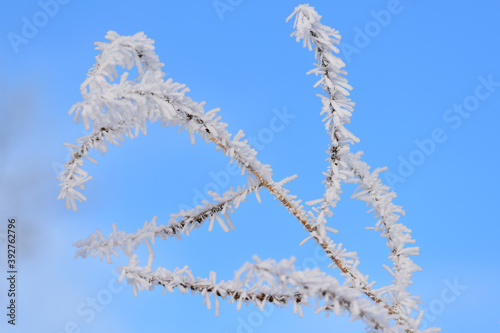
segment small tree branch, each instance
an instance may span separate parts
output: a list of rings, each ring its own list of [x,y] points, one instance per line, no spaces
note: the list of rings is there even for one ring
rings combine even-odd
[[[234,228],[228,214],[238,207],[240,203],[245,201],[247,195],[256,192],[262,186],[258,184],[247,189],[246,186],[240,187],[235,191],[231,190],[227,191],[222,197],[214,195],[218,200],[215,202],[204,202],[203,206],[198,206],[194,209],[173,214],[167,225],[157,225],[155,216],[150,223],[146,222],[143,227],[139,229],[134,233],[128,233],[116,230],[116,222],[113,226],[113,231],[106,239],[100,230],[88,236],[86,240],[75,242],[73,245],[79,248],[75,256],[85,258],[89,255],[93,257],[100,256],[101,260],[106,256],[108,263],[112,263],[111,254],[118,256],[116,249],[121,248],[127,256],[131,256],[134,250],[141,244],[150,241],[154,244],[155,238],[165,239],[175,237],[180,240],[180,234],[185,234],[189,235],[194,228],[199,228],[207,220],[211,220],[211,226],[215,219],[220,220],[220,214],[224,216],[232,231]],[[224,223],[223,227],[226,231],[230,231]]]
[[[211,271],[209,279],[195,278],[187,266],[181,269],[176,269],[172,272],[164,268],[159,268],[154,272],[149,267],[139,267],[135,255],[127,266],[120,267],[121,272],[120,279],[127,278],[127,282],[133,286],[135,295],[142,290],[150,290],[159,285],[163,287],[165,291],[173,292],[176,287],[183,293],[191,292],[205,297],[204,302],[210,310],[212,297],[214,295],[216,316],[218,313],[218,298],[225,299],[229,298],[229,303],[237,303],[240,310],[242,303],[257,305],[261,310],[269,303],[281,307],[293,304],[294,310],[302,316],[302,306],[310,306],[310,302],[316,299],[316,312],[327,312],[335,311],[336,315],[349,312],[353,320],[362,320],[371,329],[391,333],[398,332],[397,327],[391,327],[390,323],[393,316],[387,315],[383,306],[373,304],[367,300],[360,298],[360,293],[350,288],[340,285],[336,279],[321,272],[317,269],[313,270],[297,271],[293,268],[294,258],[277,263],[273,260],[261,261],[255,256],[256,264],[246,263],[241,269],[237,271],[233,280],[216,282],[216,273]]]

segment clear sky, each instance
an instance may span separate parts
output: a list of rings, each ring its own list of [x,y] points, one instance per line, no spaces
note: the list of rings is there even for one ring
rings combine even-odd
[[[100,228],[106,235],[115,221],[120,229],[133,231],[155,215],[165,224],[171,214],[199,199],[209,189],[221,191],[245,183],[245,178],[227,173],[228,159],[201,140],[192,147],[187,133],[153,124],[146,135],[112,148],[106,156],[92,155],[100,163],[85,167],[93,177],[84,192],[88,199],[76,212],[66,210],[59,200],[56,176],[68,156],[62,142],[72,142],[87,133],[66,114],[72,105],[81,100],[79,88],[96,57],[93,42],[102,40],[109,29],[127,35],[142,31],[153,40],[167,76],[192,88],[189,94],[195,101],[206,101],[208,109],[218,107],[232,134],[242,128],[252,139],[262,162],[272,165],[276,180],[295,174],[299,177],[287,186],[306,201],[320,197],[328,140],[319,115],[321,104],[313,87],[317,78],[305,74],[313,67],[314,55],[289,37],[293,24],[284,20],[300,2],[251,0],[189,1],[73,1],[25,0],[2,3],[0,18],[0,191],[1,233],[5,233],[7,216],[17,216],[19,228],[18,324],[14,329],[5,323],[5,239],[2,243],[1,332],[28,332],[196,332],[240,333],[255,332],[363,332],[363,324],[349,322],[347,317],[315,315],[309,309],[301,319],[290,309],[267,308],[263,314],[250,306],[238,312],[233,305],[223,304],[219,318],[204,307],[201,296],[144,292],[135,298],[130,288],[117,285],[114,270],[125,261],[120,257],[111,265],[94,258],[75,260],[73,243]],[[339,30],[344,43],[341,56],[346,63],[356,108],[349,129],[362,140],[352,149],[365,151],[364,160],[374,167],[387,165],[390,171],[382,178],[399,193],[395,202],[405,208],[407,214],[402,220],[412,231],[422,254],[414,259],[424,270],[415,274],[411,292],[422,297],[426,325],[439,326],[450,332],[494,332],[500,328],[500,268],[498,196],[500,77],[499,55],[500,47],[500,4],[496,1],[470,1],[390,0],[363,2],[310,1],[323,17],[322,22]],[[170,269],[188,264],[198,276],[206,277],[214,269],[222,279],[231,279],[235,270],[254,256],[279,259],[295,256],[300,267],[318,266],[336,275],[312,243],[297,247],[306,234],[298,222],[268,194],[263,192],[261,205],[252,197],[231,216],[237,230],[225,234],[219,227],[209,234],[206,226],[181,241],[171,240],[155,243],[156,264]],[[363,203],[349,199],[354,187],[344,186],[345,193],[330,224],[340,232],[333,238],[361,256],[360,270],[377,281],[376,287],[390,283],[390,276],[380,265],[389,263],[383,237],[363,228],[376,222]]]

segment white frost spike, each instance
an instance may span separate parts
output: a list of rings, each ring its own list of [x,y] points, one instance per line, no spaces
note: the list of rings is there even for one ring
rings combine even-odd
[[[261,200],[258,190],[257,190],[254,192],[257,199],[258,203],[261,203]]]
[[[311,236],[309,236],[306,238],[300,243],[299,242],[299,246],[302,246],[303,245],[308,241],[313,238],[312,234]]]
[[[211,218],[208,231],[211,232],[213,229],[214,223],[216,216],[217,215],[212,215]]]
[[[234,226],[229,216],[229,214],[225,213],[223,215],[225,219],[228,224],[231,231],[235,230],[234,229]]]
[[[146,240],[146,243],[149,254],[148,258],[147,267],[150,268],[152,267],[152,265],[154,257],[154,252],[152,248],[151,244],[149,240]]]
[[[229,228],[227,226],[224,222],[222,218],[218,215],[214,215],[217,220],[219,223],[219,224],[222,228],[224,232],[229,232]]]

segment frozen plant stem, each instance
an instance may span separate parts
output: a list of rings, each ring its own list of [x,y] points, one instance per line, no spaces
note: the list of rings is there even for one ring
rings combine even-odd
[[[414,242],[409,229],[397,221],[404,211],[391,202],[395,195],[377,176],[385,168],[378,168],[371,172],[369,166],[360,159],[362,153],[352,153],[349,147],[360,140],[343,126],[349,123],[354,104],[348,96],[351,88],[345,77],[344,63],[334,54],[339,52],[335,44],[340,44],[340,35],[333,29],[320,23],[321,16],[309,5],[299,5],[288,19],[295,17],[293,36],[315,52],[318,63],[310,73],[322,76],[315,86],[321,85],[326,96],[320,95],[326,130],[330,138],[328,165],[325,182],[325,191],[322,198],[308,202],[313,208],[307,211],[299,200],[283,186],[296,176],[275,183],[270,166],[262,164],[256,157],[257,152],[249,146],[241,130],[233,137],[218,115],[218,109],[205,111],[204,104],[195,102],[185,94],[190,90],[185,85],[164,79],[163,65],[154,51],[153,41],[141,33],[130,36],[121,36],[111,30],[106,37],[109,41],[95,43],[100,53],[96,58],[96,63],[81,86],[83,101],[74,105],[70,111],[76,122],[82,122],[92,133],[77,140],[77,144],[64,144],[70,148],[72,157],[59,177],[61,189],[58,199],[65,199],[67,208],[77,209],[76,202],[87,200],[80,191],[91,178],[82,168],[85,158],[96,163],[88,154],[97,149],[103,154],[108,150],[107,144],[119,145],[127,137],[134,139],[140,132],[147,134],[147,123],[158,121],[164,126],[176,126],[187,131],[194,145],[195,133],[207,142],[211,142],[241,168],[241,175],[247,174],[247,184],[221,194],[210,192],[214,202],[203,201],[199,207],[173,214],[166,225],[157,225],[155,217],[134,233],[119,232],[113,223],[113,232],[106,238],[99,229],[83,241],[76,242],[77,257],[98,256],[110,263],[112,255],[118,256],[117,249],[122,250],[129,259],[128,265],[120,267],[121,279],[126,278],[136,292],[161,286],[170,291],[177,287],[181,292],[191,291],[205,297],[204,303],[210,308],[213,297],[217,314],[219,298],[229,298],[229,302],[251,303],[263,308],[268,302],[282,307],[292,303],[296,312],[302,313],[302,306],[310,306],[309,300],[316,299],[316,312],[349,313],[353,320],[362,320],[370,331],[417,333],[423,311],[416,319],[410,316],[412,310],[418,310],[418,298],[409,294],[405,289],[410,285],[413,273],[420,269],[408,256],[418,254],[418,247],[404,247]],[[217,281],[213,271],[209,279],[195,278],[188,267],[171,271],[161,267],[153,270],[154,253],[152,246],[157,238],[164,240],[186,234],[210,220],[209,232],[216,221],[225,232],[235,229],[228,213],[233,213],[249,194],[255,194],[260,203],[259,189],[267,189],[302,225],[309,234],[302,244],[313,238],[321,247],[344,278],[342,285],[336,278],[318,270],[295,271],[292,259],[277,263],[272,260],[263,261],[255,257],[255,263],[246,263],[231,281]],[[326,224],[342,194],[341,186],[344,182],[357,184],[358,188],[352,197],[370,204],[378,221],[373,229],[379,231],[387,240],[393,267],[384,266],[394,278],[392,285],[374,290],[374,282],[358,270],[359,260],[356,252],[349,252],[330,238],[328,232],[337,232]],[[140,244],[147,246],[149,254],[146,266],[141,267],[135,251]],[[137,68],[138,76],[129,80],[130,69]],[[118,80],[117,66],[125,70]],[[428,333],[440,331],[435,328],[424,330]]]
[[[299,6],[288,19],[295,15],[294,34],[298,41],[303,40],[305,46],[314,47],[318,62],[317,67],[309,72],[321,76],[320,81],[315,85],[322,85],[327,96],[321,96],[326,125],[331,141],[329,152],[329,172],[327,176],[324,200],[319,200],[321,207],[314,209],[319,213],[318,218],[324,223],[323,219],[325,215],[331,216],[330,207],[334,208],[340,197],[340,183],[335,179],[358,184],[358,191],[352,196],[372,205],[376,217],[380,219],[375,230],[380,230],[388,240],[387,244],[391,250],[390,258],[393,263],[393,269],[384,266],[395,279],[395,284],[385,289],[393,302],[391,306],[385,305],[392,314],[411,309],[418,310],[417,300],[406,291],[406,287],[411,284],[411,277],[414,271],[421,270],[409,257],[409,255],[418,255],[418,247],[404,248],[405,243],[414,243],[409,230],[397,221],[404,212],[401,207],[395,205],[391,202],[395,195],[389,188],[381,183],[378,174],[385,169],[380,168],[371,173],[368,165],[360,160],[361,153],[356,154],[350,153],[350,145],[360,141],[345,128],[343,124],[349,124],[354,105],[348,97],[351,88],[344,76],[346,72],[342,69],[345,65],[339,58],[332,57],[332,53],[339,53],[338,48],[334,45],[340,43],[340,36],[338,32],[320,23],[321,16],[307,6]],[[399,320],[404,323],[408,321],[401,316]],[[381,300],[367,295],[375,301]]]
[[[210,308],[210,295],[214,295],[216,305],[219,298],[225,299],[229,298],[229,303],[237,303],[237,309],[241,307],[242,303],[251,303],[262,309],[268,302],[281,307],[293,304],[294,310],[302,316],[302,307],[314,299],[318,301],[324,301],[324,305],[317,308],[316,312],[333,312],[350,311],[353,315],[375,329],[381,329],[386,326],[389,319],[379,315],[381,310],[379,305],[371,305],[368,300],[359,300],[354,289],[347,294],[335,278],[327,276],[318,269],[302,271],[296,271],[293,266],[294,260],[283,260],[277,264],[274,260],[260,261],[258,257],[254,257],[256,264],[247,263],[236,272],[234,280],[216,282],[216,274],[212,272],[209,279],[195,278],[187,267],[177,269],[173,272],[160,267],[155,273],[134,266],[122,268],[122,277],[135,274],[135,281],[134,290],[143,289],[156,285],[162,286],[165,291],[173,292],[174,288],[178,288],[183,294],[190,291],[194,294],[200,294],[205,297],[206,304]],[[252,284],[253,280],[266,281],[266,286]],[[398,332],[392,328],[387,328],[385,332]],[[311,281],[319,282],[311,285]]]

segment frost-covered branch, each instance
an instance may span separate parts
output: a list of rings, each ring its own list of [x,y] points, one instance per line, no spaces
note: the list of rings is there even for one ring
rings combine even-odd
[[[351,88],[345,77],[344,63],[335,55],[341,37],[338,32],[320,23],[321,17],[308,4],[297,7],[289,18],[295,17],[295,37],[310,49],[314,47],[318,64],[309,72],[322,77],[315,86],[322,85],[325,95],[320,95],[323,106],[321,113],[330,139],[324,196],[307,204],[314,205],[311,211],[306,210],[297,196],[291,194],[283,185],[293,177],[277,182],[273,180],[271,166],[260,163],[241,130],[234,136],[227,130],[227,124],[222,122],[217,109],[205,111],[204,102],[198,103],[185,95],[189,90],[185,85],[164,79],[163,66],[154,52],[153,41],[141,33],[131,36],[122,36],[110,31],[106,37],[109,42],[95,44],[100,53],[81,88],[83,101],[74,105],[70,111],[77,123],[82,122],[92,133],[76,140],[76,144],[65,144],[71,150],[71,157],[59,177],[61,189],[58,199],[65,199],[67,208],[77,209],[76,202],[87,200],[80,191],[91,178],[83,168],[84,158],[97,163],[89,154],[95,149],[104,154],[108,149],[108,144],[119,145],[127,137],[131,139],[147,132],[147,123],[160,122],[162,126],[178,126],[179,130],[186,129],[193,144],[196,135],[211,143],[240,167],[242,175],[247,175],[247,185],[219,195],[212,192],[213,202],[203,201],[202,205],[173,215],[166,225],[158,225],[155,218],[133,233],[118,231],[114,223],[112,232],[107,238],[98,230],[84,241],[75,242],[78,257],[99,256],[108,260],[121,249],[129,258],[129,265],[120,267],[122,274],[133,286],[135,292],[160,285],[171,292],[174,288],[203,295],[209,308],[212,295],[218,310],[219,297],[237,303],[252,303],[262,308],[267,303],[283,306],[293,304],[296,311],[316,299],[316,310],[342,314],[346,311],[355,319],[363,320],[371,331],[417,333],[422,314],[416,320],[410,317],[411,309],[418,310],[417,298],[406,291],[414,271],[419,269],[408,256],[418,254],[418,247],[404,247],[408,243],[414,243],[408,228],[397,221],[404,210],[392,203],[395,194],[380,181],[379,174],[383,169],[379,168],[370,173],[370,167],[361,160],[361,152],[355,154],[350,151],[351,145],[359,141],[344,125],[349,124],[354,104],[348,96]],[[244,265],[233,281],[217,282],[213,271],[208,279],[195,278],[187,267],[172,272],[164,268],[152,269],[154,255],[152,247],[156,239],[179,238],[210,220],[209,231],[217,221],[226,232],[233,228],[229,215],[250,193],[254,193],[260,202],[258,189],[267,189],[302,225],[309,235],[301,244],[309,240],[316,241],[332,261],[331,266],[338,267],[345,279],[343,284],[318,270],[295,271],[292,261],[261,261],[256,259],[257,263]],[[358,188],[352,197],[371,204],[378,221],[374,228],[387,238],[393,268],[385,267],[394,277],[394,285],[377,289],[358,268],[360,262],[356,252],[349,252],[331,239],[328,233],[337,231],[326,225],[327,217],[331,217],[342,192],[342,182],[357,183]],[[141,243],[148,247],[149,254],[147,266],[141,268],[134,251]],[[139,76],[129,80],[130,71],[135,66]],[[124,70],[118,81],[118,68]],[[437,332],[437,328],[425,332]]]
[[[92,123],[93,133],[78,140],[85,148],[75,148],[81,155],[73,154],[75,163],[68,162],[60,178],[63,182],[60,197],[66,199],[66,205],[76,209],[75,199],[79,200],[81,195],[76,191],[75,186],[82,187],[84,181],[90,180],[88,176],[83,180],[74,181],[75,174],[87,174],[78,167],[83,163],[83,157],[94,148],[104,152],[107,148],[106,143],[117,144],[127,136],[133,139],[141,131],[146,134],[146,122],[160,120],[163,125],[177,125],[188,130],[191,139],[194,144],[194,133],[198,134],[208,141],[214,142],[224,154],[230,156],[231,161],[236,161],[244,173],[253,175],[250,181],[260,184],[278,199],[302,224],[309,233],[309,238],[316,240],[342,272],[354,279],[353,286],[361,288],[368,296],[377,301],[377,297],[365,277],[356,270],[355,265],[358,260],[355,253],[345,251],[340,244],[335,244],[326,234],[328,228],[321,224],[316,224],[314,219],[303,207],[300,200],[296,200],[296,196],[291,195],[281,184],[273,181],[271,168],[256,159],[257,152],[248,145],[241,130],[234,137],[226,130],[227,124],[220,122],[220,117],[216,116],[218,108],[205,113],[202,103],[197,103],[185,95],[188,88],[171,80],[159,81],[160,75],[156,70],[149,71],[146,65],[141,77],[134,81],[127,81],[127,73],[123,74],[119,84],[111,83],[104,79],[87,80],[83,86],[94,94],[82,94],[85,100],[72,108],[75,113],[75,120],[81,121],[87,126]],[[92,75],[98,78],[104,77],[115,78],[114,73],[100,73],[97,69],[104,71],[105,66],[97,66]],[[114,63],[128,68],[136,59],[125,58]],[[121,39],[111,32],[107,37],[111,42],[109,48],[114,48],[113,41]],[[104,43],[100,46],[107,52],[107,47]],[[102,137],[106,140],[92,139]],[[100,252],[105,255],[109,258],[109,254]],[[121,59],[119,56],[112,59]]]
[[[202,103],[196,103],[184,94],[189,90],[183,86],[170,80],[157,82],[161,76],[155,71],[149,72],[147,68],[142,70],[143,75],[139,81],[125,81],[127,74],[123,75],[119,84],[112,84],[105,80],[93,80],[91,85],[86,81],[82,86],[88,86],[95,90],[95,94],[83,94],[84,100],[72,109],[75,113],[75,120],[88,124],[92,123],[94,133],[79,140],[86,148],[77,150],[87,153],[92,149],[98,148],[103,152],[106,148],[106,142],[116,144],[126,136],[133,138],[138,135],[139,130],[146,133],[146,122],[160,120],[162,124],[177,125],[188,130],[193,143],[196,132],[207,141],[214,142],[223,153],[238,163],[243,172],[253,176],[250,180],[260,184],[279,200],[302,224],[309,233],[311,238],[316,240],[342,272],[358,280],[353,284],[364,286],[366,294],[376,299],[371,288],[360,273],[352,272],[356,258],[355,253],[345,251],[340,244],[336,244],[327,236],[326,231],[330,229],[320,224],[316,224],[310,213],[305,210],[300,201],[279,183],[273,181],[271,167],[262,164],[256,157],[257,152],[248,145],[241,130],[233,137],[226,129],[227,125],[220,121],[220,117],[216,116],[218,108],[205,113]],[[73,187],[82,185],[84,180],[74,181],[74,166],[83,164],[82,156],[76,155],[78,163],[68,162],[60,177],[62,181],[60,198],[66,198],[66,206],[76,208],[75,200],[83,196]],[[87,140],[98,132],[103,132],[105,140]],[[136,58],[122,61],[122,66],[129,68],[131,62]],[[113,46],[115,35],[111,32],[107,37]],[[78,174],[87,174],[78,167]],[[110,127],[117,130],[101,131]],[[101,74],[101,76],[114,77],[110,74]],[[106,51],[105,42],[100,46]],[[87,175],[84,181],[90,180]],[[92,74],[96,75],[97,69]]]
[[[417,301],[418,297],[412,296],[405,290],[411,283],[413,272],[420,269],[409,257],[409,255],[418,255],[418,247],[404,248],[405,244],[415,242],[411,237],[409,229],[397,222],[399,218],[404,212],[402,208],[393,204],[392,199],[396,196],[387,186],[383,185],[378,174],[385,169],[379,168],[371,173],[368,165],[360,160],[361,153],[353,154],[350,150],[350,144],[360,141],[343,126],[349,123],[354,105],[348,97],[352,87],[346,82],[344,64],[334,53],[340,53],[335,45],[340,43],[340,36],[337,31],[320,23],[321,16],[311,7],[307,5],[302,5],[297,7],[292,15],[288,19],[295,16],[294,26],[296,30],[292,35],[303,42],[310,50],[314,47],[318,62],[317,67],[309,72],[322,76],[315,86],[321,85],[327,96],[320,95],[323,105],[323,110],[325,125],[331,140],[329,151],[329,168],[326,181],[324,200],[319,200],[313,203],[321,202],[320,208],[316,210],[319,219],[324,219],[324,215],[331,215],[330,207],[334,208],[340,197],[340,185],[342,181],[360,184],[353,197],[371,204],[379,221],[374,229],[382,232],[382,235],[388,239],[387,245],[391,250],[390,258],[393,263],[392,270],[384,265],[394,278],[395,285],[381,289],[388,293],[392,300],[391,311],[401,314],[401,320],[411,322],[410,318],[402,314],[410,314],[412,309],[418,310]]]
[[[332,216],[331,208],[335,208],[342,192],[341,187],[342,182],[352,177],[353,173],[349,168],[346,160],[350,157],[350,145],[360,141],[344,125],[350,123],[350,117],[353,111],[354,104],[349,97],[349,92],[352,88],[345,77],[346,72],[343,68],[345,65],[340,58],[333,55],[339,51],[335,45],[340,43],[340,36],[338,31],[319,23],[321,16],[317,14],[313,8],[306,5],[299,5],[287,19],[288,21],[295,16],[294,26],[295,30],[292,34],[298,41],[302,40],[304,46],[311,50],[315,46],[315,55],[318,61],[315,68],[307,73],[322,76],[315,86],[322,85],[328,96],[318,95],[321,99],[323,106],[321,113],[324,117],[325,127],[328,133],[330,140],[329,148],[328,171],[325,175],[325,191],[323,199],[313,201],[309,204],[321,204],[314,209],[318,213],[317,220],[321,223],[326,223],[325,216]]]
[[[320,23],[321,16],[311,7],[307,5],[299,5],[287,19],[287,21],[295,17],[294,26],[295,30],[292,34],[298,41],[302,40],[304,46],[311,50],[315,47],[315,55],[318,60],[317,67],[308,73],[321,74],[321,78],[314,86],[322,85],[329,96],[320,95],[323,105],[321,113],[324,117],[325,126],[330,137],[328,174],[326,173],[325,191],[323,199],[307,202],[311,205],[321,204],[313,208],[317,214],[315,218],[317,228],[323,228],[326,223],[326,216],[332,216],[331,208],[335,207],[340,198],[341,190],[341,183],[353,177],[354,173],[349,167],[347,160],[351,158],[350,145],[360,140],[346,129],[344,125],[350,123],[350,117],[352,113],[354,103],[348,98],[351,87],[344,76],[347,72],[342,68],[346,65],[333,54],[340,52],[336,46],[340,41],[340,34],[333,29]],[[361,290],[376,303],[386,303],[382,296],[382,290],[374,290],[366,277],[357,268],[359,261],[355,253],[349,261],[341,262],[334,261],[352,286]]]
[[[255,256],[256,263],[246,263],[241,269],[237,271],[233,280],[216,282],[216,273],[211,271],[209,279],[194,277],[190,269],[186,266],[181,269],[176,268],[173,272],[163,268],[157,268],[154,272],[150,266],[140,267],[136,257],[131,258],[129,265],[120,267],[121,272],[120,279],[126,278],[128,283],[132,284],[135,295],[142,290],[151,290],[158,285],[163,287],[165,291],[173,292],[176,287],[183,293],[190,292],[204,296],[204,303],[210,309],[214,299],[216,315],[219,311],[219,299],[228,299],[229,303],[237,303],[238,311],[242,304],[254,304],[262,310],[268,303],[281,307],[293,304],[294,312],[298,312],[302,317],[302,306],[310,306],[314,300],[316,313],[324,311],[328,313],[333,311],[338,315],[348,312],[353,320],[362,320],[370,329],[386,332],[399,332],[398,327],[391,327],[390,322],[394,319],[392,315],[388,315],[384,307],[360,297],[360,293],[353,289],[340,285],[336,279],[325,274],[318,269],[300,271],[296,271],[294,267],[294,258],[277,263],[273,260],[262,261]]]
[[[388,287],[389,294],[393,302],[393,308],[398,311],[410,314],[412,309],[418,310],[418,306],[417,302],[419,297],[411,295],[406,289],[412,283],[411,278],[415,271],[421,271],[421,268],[413,262],[409,256],[419,254],[419,247],[405,247],[406,244],[414,244],[415,240],[411,236],[411,230],[402,224],[397,222],[402,214],[404,215],[402,208],[392,203],[392,199],[396,197],[395,193],[390,191],[389,187],[383,184],[378,176],[380,172],[385,170],[385,168],[379,168],[370,173],[368,167],[355,169],[357,178],[351,181],[359,184],[357,191],[352,197],[370,204],[375,214],[375,218],[378,219],[376,227],[366,227],[381,232],[382,236],[387,239],[387,245],[390,249],[389,259],[394,263],[392,269],[385,265],[384,266],[394,279],[394,284]],[[359,165],[364,165],[364,162],[359,161]]]
[[[72,244],[80,249],[76,252],[76,257],[80,257],[85,258],[89,255],[95,257],[100,256],[101,260],[105,257],[108,263],[112,263],[111,255],[118,256],[117,249],[121,249],[126,255],[130,257],[138,246],[149,241],[154,245],[156,237],[164,240],[170,238],[175,238],[180,240],[182,234],[190,235],[191,231],[202,226],[205,221],[210,221],[209,230],[210,232],[213,228],[214,223],[216,220],[224,231],[235,230],[228,213],[233,213],[246,198],[249,194],[254,193],[260,201],[258,191],[263,185],[257,184],[249,188],[245,185],[234,190],[232,188],[224,193],[222,196],[213,192],[209,192],[213,197],[214,201],[210,202],[203,200],[201,205],[189,210],[182,210],[178,213],[172,214],[170,219],[166,225],[158,225],[156,216],[149,222],[145,222],[143,227],[138,229],[133,233],[128,233],[117,229],[116,223],[113,224],[113,232],[106,238],[99,229],[94,233],[88,236],[86,240],[81,240]],[[297,177],[293,176],[284,179],[279,184],[283,184]]]

